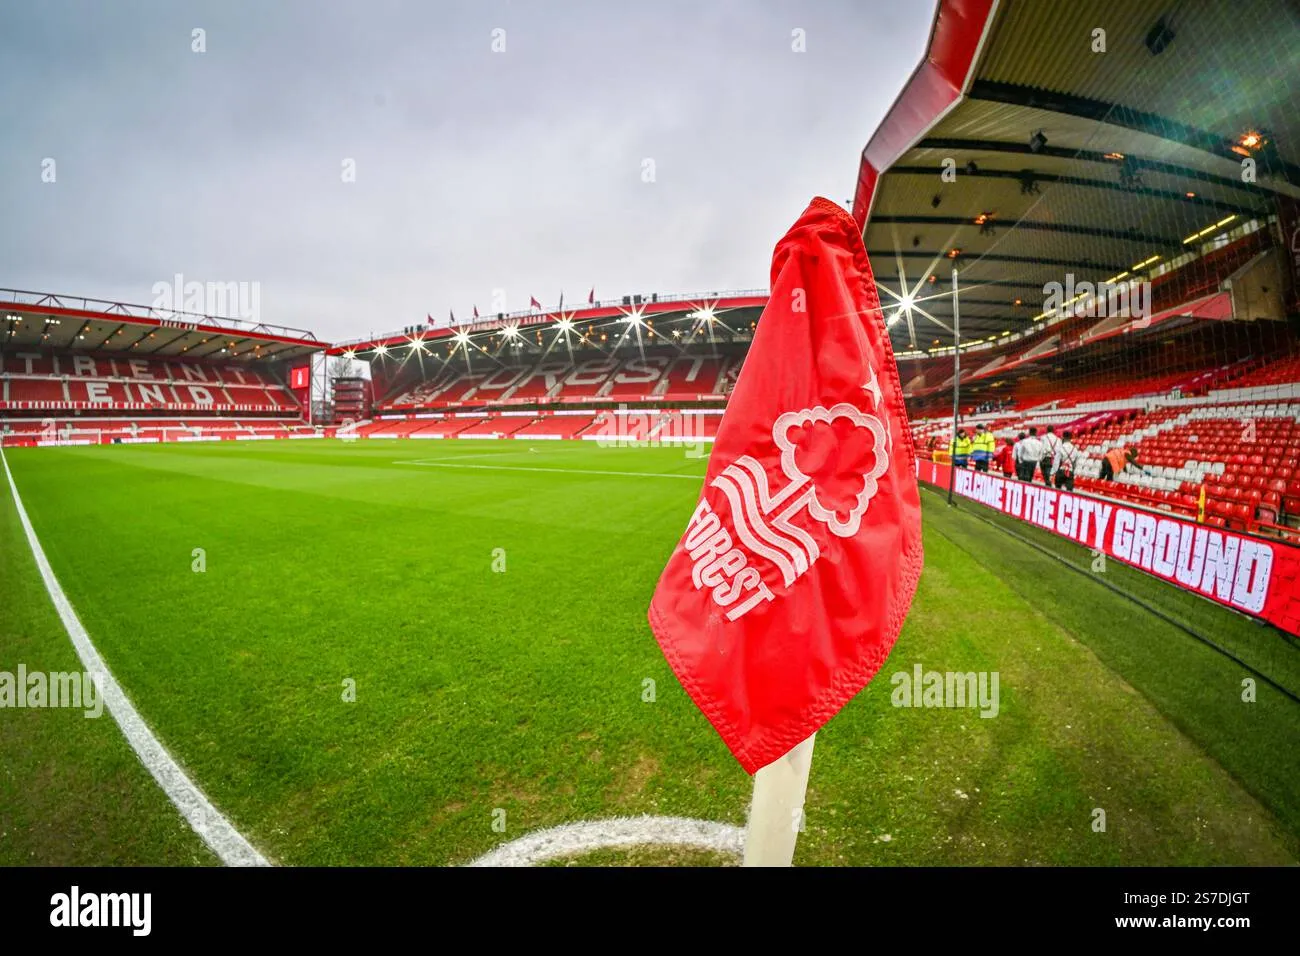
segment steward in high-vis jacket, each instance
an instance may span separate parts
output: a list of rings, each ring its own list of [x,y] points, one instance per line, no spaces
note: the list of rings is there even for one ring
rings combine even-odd
[[[1137,455],[1136,449],[1131,447],[1127,449],[1117,447],[1108,451],[1103,457],[1099,476],[1101,480],[1113,480],[1125,471],[1128,465],[1135,463]]]
[[[950,444],[950,450],[954,467],[963,469],[967,467],[972,450],[972,440],[967,437],[964,429],[958,429],[956,436]]]
[[[978,425],[973,439],[971,456],[977,471],[985,472],[989,471],[989,464],[994,455],[996,447],[996,440],[992,433],[982,425]]]

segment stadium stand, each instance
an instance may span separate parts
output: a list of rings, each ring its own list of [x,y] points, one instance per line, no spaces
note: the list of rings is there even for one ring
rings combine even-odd
[[[301,407],[284,385],[268,380],[253,369],[193,360],[171,361],[120,358],[105,354],[18,352],[7,354],[0,351],[0,409],[62,411],[87,409],[121,411],[302,412]]]
[[[674,444],[692,447],[713,441],[728,395],[737,377],[767,295],[752,291],[691,296],[630,296],[565,313],[514,313],[468,325],[410,329],[332,346],[329,355],[370,366],[371,420],[361,423],[354,435],[377,438],[504,438],[522,440],[579,440]],[[358,407],[355,397],[345,405],[349,411]]]
[[[678,356],[670,354],[653,354],[630,357],[581,358],[568,361],[552,356],[531,365],[506,364],[487,370],[442,368],[433,378],[413,384],[402,379],[375,405],[378,412],[465,405],[568,403],[581,400],[666,401],[720,400],[727,385],[727,372],[736,362],[709,356]]]
[[[578,437],[595,422],[595,416],[590,414],[577,414],[573,415],[556,414],[548,416],[539,417],[515,432],[514,437],[520,439],[544,439],[549,440],[570,439]]]
[[[189,441],[303,437],[317,433],[305,425],[309,388],[292,389],[287,383],[287,372],[326,348],[307,333],[238,320],[181,313],[163,313],[151,307],[0,289],[0,439],[6,444]]]

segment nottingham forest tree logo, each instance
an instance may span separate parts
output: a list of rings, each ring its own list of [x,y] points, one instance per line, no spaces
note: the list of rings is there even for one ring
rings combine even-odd
[[[889,464],[889,438],[885,422],[847,402],[828,407],[817,406],[779,415],[771,430],[784,485],[772,488],[766,466],[752,455],[742,455],[723,469],[710,484],[726,500],[727,508],[722,513],[701,499],[682,543],[692,560],[692,580],[697,589],[710,588],[715,602],[733,622],[760,603],[774,599],[773,586],[789,587],[819,559],[822,549],[816,534],[819,524],[839,539],[856,536]]]

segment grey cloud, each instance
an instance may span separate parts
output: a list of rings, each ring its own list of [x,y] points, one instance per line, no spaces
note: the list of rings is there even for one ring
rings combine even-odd
[[[510,307],[526,307],[529,295],[578,302],[594,284],[599,295],[765,287],[772,245],[815,193],[841,201],[853,195],[857,155],[920,57],[932,17],[931,5],[890,2],[423,3],[341,2],[11,2],[0,7],[0,205],[10,226],[0,236],[0,285],[148,303],[152,284],[182,272],[187,279],[261,282],[263,319],[339,339],[486,307],[493,288],[505,288]],[[59,163],[56,185],[39,181],[44,156]],[[807,30],[808,53],[790,52],[791,29]],[[193,27],[207,30],[207,53],[189,52]],[[339,181],[343,158],[357,161],[357,183]],[[491,30],[506,29],[507,53],[491,53]],[[645,157],[656,162],[657,182],[639,180]]]

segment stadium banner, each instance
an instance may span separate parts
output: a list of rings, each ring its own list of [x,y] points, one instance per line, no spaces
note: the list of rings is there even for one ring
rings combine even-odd
[[[951,477],[954,493],[1041,528],[1232,609],[1263,620],[1288,633],[1300,636],[1300,593],[1296,593],[1300,572],[1300,548],[1195,522],[1190,519],[1108,499],[1059,490],[993,474],[961,469],[952,477],[950,464],[917,461],[917,479],[947,490]]]

